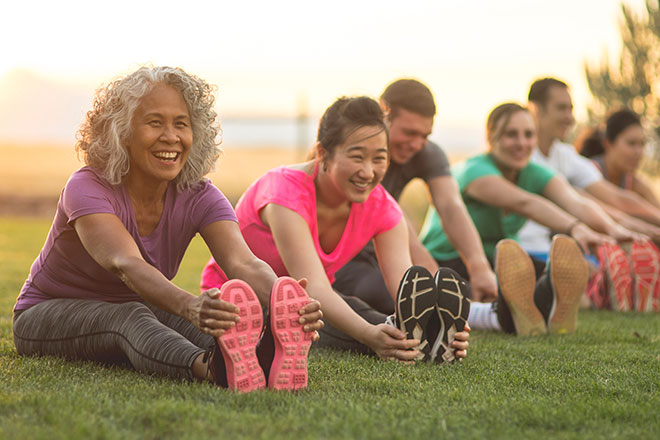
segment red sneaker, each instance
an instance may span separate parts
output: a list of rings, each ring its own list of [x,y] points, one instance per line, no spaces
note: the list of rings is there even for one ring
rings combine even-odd
[[[298,323],[300,316],[298,312],[302,307],[310,301],[307,294],[297,281],[289,277],[280,277],[273,285],[270,302],[270,323],[275,345],[275,352],[269,376],[268,383],[269,388],[281,390],[292,390],[306,388],[308,382],[307,357],[314,333],[303,332],[303,324]]]
[[[660,251],[650,240],[634,241],[630,254],[632,263],[632,270],[635,277],[634,281],[635,303],[635,309],[639,311],[651,311],[658,312],[658,304],[660,293]]]
[[[228,388],[243,392],[248,392],[266,387],[265,376],[256,356],[256,347],[262,333],[263,315],[262,309],[255,293],[247,283],[241,280],[233,279],[223,284],[220,293],[220,298],[239,307],[240,322],[217,338],[217,341],[223,356],[226,369]]]
[[[615,244],[604,244],[599,247],[598,252],[600,263],[604,268],[606,276],[606,283],[608,287],[610,307],[614,310],[628,311],[633,309],[633,300],[632,277],[631,270],[627,255],[623,249]]]

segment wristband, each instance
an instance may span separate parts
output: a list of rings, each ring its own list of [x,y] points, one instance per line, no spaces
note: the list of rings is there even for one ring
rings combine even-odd
[[[571,236],[572,229],[582,222],[580,220],[576,220],[572,222],[567,229],[567,230],[566,234],[570,236]]]

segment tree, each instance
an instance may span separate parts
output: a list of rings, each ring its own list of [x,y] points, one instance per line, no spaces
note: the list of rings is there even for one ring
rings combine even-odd
[[[645,13],[635,14],[631,7],[622,2],[622,17],[620,28],[622,47],[618,65],[614,68],[607,55],[599,66],[591,66],[585,62],[586,79],[594,101],[588,108],[590,122],[603,120],[609,110],[628,107],[644,117],[650,136],[652,145],[650,158],[644,165],[645,170],[654,174],[660,174],[660,148],[658,140],[660,139],[660,0],[646,0]]]

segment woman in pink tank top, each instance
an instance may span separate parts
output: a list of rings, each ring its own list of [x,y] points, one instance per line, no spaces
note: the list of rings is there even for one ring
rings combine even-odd
[[[320,123],[313,160],[271,170],[251,185],[237,204],[236,211],[242,233],[252,252],[270,265],[279,276],[289,275],[297,279],[307,278],[307,292],[321,303],[326,326],[321,332],[319,344],[377,354],[384,359],[444,361],[466,356],[470,328],[465,324],[469,302],[463,298],[461,289],[468,289],[467,284],[452,274],[435,278],[422,268],[413,267],[408,249],[408,230],[401,211],[396,202],[380,184],[388,165],[387,132],[380,106],[369,97],[341,98],[327,109]],[[397,305],[396,326],[384,324],[387,318],[356,298],[343,296],[331,288],[335,273],[373,239],[387,287]],[[212,259],[202,273],[202,287],[206,289],[222,285],[228,279]],[[438,291],[447,278],[453,280],[451,289],[457,290],[452,298],[460,298],[453,312],[446,312],[442,302],[448,297]]]

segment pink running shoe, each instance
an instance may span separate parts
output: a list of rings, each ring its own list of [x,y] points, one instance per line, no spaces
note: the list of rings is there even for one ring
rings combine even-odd
[[[658,312],[658,304],[660,293],[660,252],[656,246],[649,240],[640,240],[633,243],[630,255],[632,263],[632,269],[634,276],[635,308],[637,311],[654,312]]]
[[[268,383],[269,388],[280,390],[293,390],[306,388],[308,382],[307,357],[314,333],[303,332],[303,324],[299,323],[299,310],[310,301],[307,294],[297,281],[289,277],[280,277],[273,285],[270,302],[270,314],[271,328],[275,345],[275,353],[269,376]]]
[[[609,299],[605,283],[606,275],[604,271],[604,267],[601,266],[588,282],[587,289],[587,294],[594,306],[598,310],[611,308],[610,307]]]
[[[600,263],[605,269],[606,279],[606,283],[608,287],[610,305],[613,310],[628,311],[633,309],[633,300],[632,277],[631,270],[626,253],[621,247],[615,244],[603,244],[598,248],[598,252]]]
[[[220,298],[239,307],[240,322],[217,338],[225,363],[228,388],[243,392],[266,388],[265,376],[256,356],[256,347],[262,333],[263,315],[262,309],[255,293],[247,283],[241,280],[233,279],[223,284],[220,293]]]

